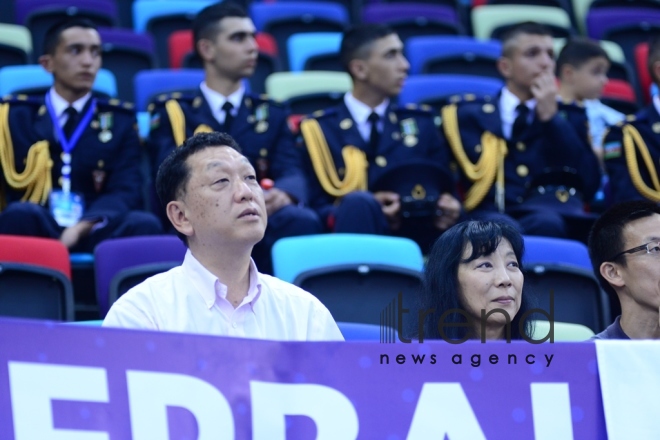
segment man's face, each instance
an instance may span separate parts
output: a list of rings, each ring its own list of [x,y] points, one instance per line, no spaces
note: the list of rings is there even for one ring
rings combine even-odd
[[[635,253],[625,254],[621,258],[625,259],[626,266],[618,264],[622,280],[625,285],[625,289],[638,306],[644,309],[648,309],[658,312],[660,305],[660,248],[655,247],[656,251],[649,253],[645,249]],[[624,245],[623,250],[631,249],[652,242],[660,242],[660,213],[629,222],[623,229]]]
[[[603,89],[608,80],[607,75],[610,65],[609,61],[604,57],[596,57],[590,59],[578,68],[574,70],[572,79],[574,88],[579,99],[596,99],[600,98]]]
[[[529,91],[535,79],[543,73],[553,72],[555,67],[553,45],[553,41],[551,37],[547,36],[528,34],[521,34],[508,43],[511,45],[510,51],[499,60],[498,67],[505,80],[517,89]]]
[[[254,245],[262,239],[267,225],[267,217],[262,190],[257,181],[255,171],[247,158],[232,148],[224,146],[206,148],[189,156],[186,162],[190,174],[185,193],[181,199],[190,229],[182,232],[190,237],[188,243],[216,243],[221,242]]]
[[[374,91],[384,97],[393,97],[399,94],[408,75],[408,71],[410,66],[407,60],[403,54],[403,44],[397,34],[392,34],[374,41],[371,46],[371,50],[368,58],[364,60],[358,60],[359,65],[353,70],[353,74],[359,79],[366,82]]]
[[[201,40],[198,45],[201,56],[208,63],[212,64],[220,75],[233,80],[238,80],[249,77],[253,74],[257,64],[258,46],[255,38],[256,28],[250,18],[228,17],[221,20],[220,29],[213,40]]]
[[[91,91],[97,73],[101,66],[101,40],[97,30],[79,27],[72,27],[62,32],[54,54],[43,55],[40,59],[41,63],[47,71],[54,75],[55,83],[63,89],[78,94]]]

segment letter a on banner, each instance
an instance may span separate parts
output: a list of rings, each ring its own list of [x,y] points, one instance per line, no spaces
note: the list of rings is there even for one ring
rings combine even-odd
[[[448,438],[452,440],[487,440],[462,388],[460,383],[426,383],[423,387],[412,421],[407,440],[416,440],[441,439]]]

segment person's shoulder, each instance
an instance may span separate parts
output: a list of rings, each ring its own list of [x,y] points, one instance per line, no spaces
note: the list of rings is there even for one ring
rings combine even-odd
[[[139,284],[131,288],[118,299],[115,304],[124,305],[131,303],[134,305],[147,305],[153,302],[164,301],[168,302],[175,293],[172,288],[174,279],[181,274],[181,266],[177,266],[165,272],[154,275],[146,279]]]
[[[276,101],[272,99],[266,94],[245,93],[244,100],[248,102],[249,106],[254,107],[265,104],[271,107],[278,109],[286,110],[286,106],[284,103]]]
[[[304,116],[303,120],[310,119],[314,119],[320,122],[326,122],[338,117],[339,113],[339,108],[336,106],[332,107],[329,107],[325,109],[322,109],[315,111],[312,113]]]
[[[259,273],[260,282],[267,286],[269,294],[272,295],[273,299],[285,301],[293,301],[301,305],[305,304],[314,305],[323,305],[315,296],[301,288],[290,283],[269,275]]]
[[[96,98],[96,111],[101,114],[106,113],[112,113],[116,119],[117,117],[122,121],[129,121],[132,126],[136,113],[134,104],[129,102],[114,98]],[[112,124],[112,121],[108,121],[107,124]]]
[[[149,104],[147,110],[151,112],[165,107],[166,104],[171,101],[176,101],[184,111],[189,108],[199,108],[205,100],[202,95],[198,93],[186,92],[172,92],[170,93],[165,93],[157,95]]]
[[[20,113],[23,114],[33,114],[37,113],[41,115],[46,113],[46,105],[45,107],[43,96],[34,96],[22,94],[15,95],[6,95],[0,99],[0,105],[6,104],[8,106],[10,114]]]
[[[485,95],[480,96],[470,93],[465,94],[459,94],[451,96],[447,101],[447,105],[454,105],[461,111],[471,111],[488,114],[498,111],[497,100],[495,96]]]

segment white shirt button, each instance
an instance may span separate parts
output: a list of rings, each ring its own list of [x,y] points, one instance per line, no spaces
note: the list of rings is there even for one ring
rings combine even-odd
[[[237,323],[236,322],[232,322],[232,327],[235,328],[237,327]]]

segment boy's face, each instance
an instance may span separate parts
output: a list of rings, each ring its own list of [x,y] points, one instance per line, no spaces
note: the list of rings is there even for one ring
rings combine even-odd
[[[609,61],[604,57],[596,57],[590,59],[578,68],[573,68],[572,82],[576,95],[577,99],[599,99],[605,85],[608,81],[607,75],[610,65]]]

